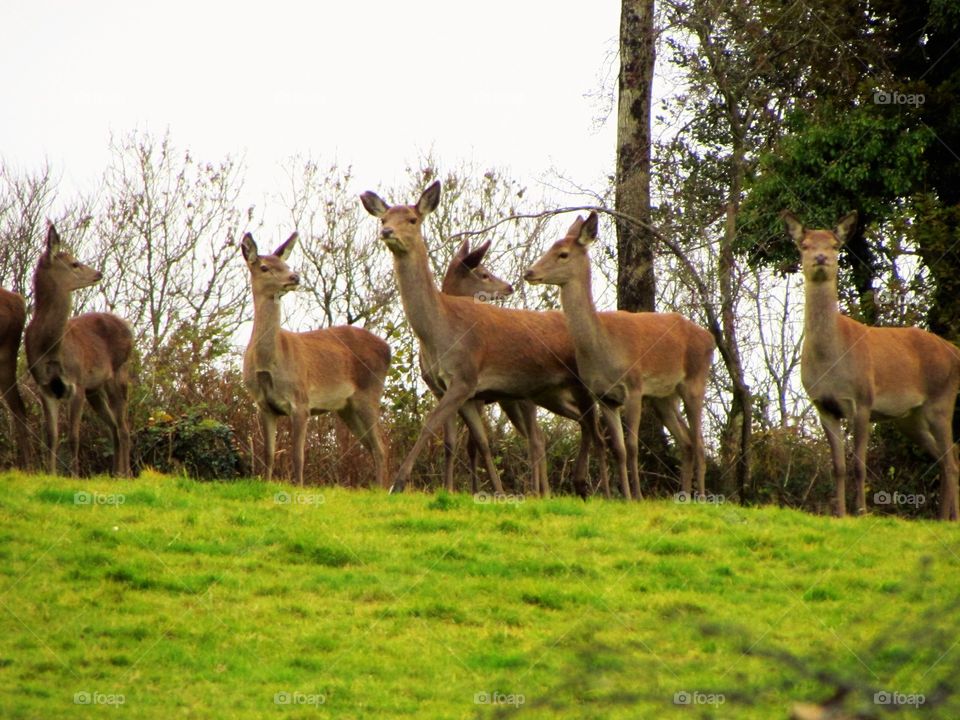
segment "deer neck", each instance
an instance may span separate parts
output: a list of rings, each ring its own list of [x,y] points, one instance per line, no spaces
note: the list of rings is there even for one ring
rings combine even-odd
[[[271,367],[275,364],[278,350],[278,340],[280,328],[280,304],[277,296],[262,295],[254,297],[254,319],[250,345],[253,350],[254,363],[258,369],[266,369]]]
[[[445,316],[441,297],[434,280],[424,247],[415,247],[405,254],[393,256],[395,273],[405,314],[411,327],[421,342],[430,344],[437,335],[438,326]]]
[[[589,267],[581,280],[569,282],[561,286],[560,293],[561,303],[579,364],[592,365],[602,364],[602,358],[609,354],[609,349],[604,341],[604,332],[592,297],[590,272]]]
[[[41,272],[35,278],[34,286],[35,306],[34,317],[31,324],[35,329],[34,334],[37,339],[39,351],[38,356],[52,360],[59,357],[61,343],[72,311],[72,296],[70,291],[60,288],[53,280]]]
[[[816,283],[809,281],[805,283],[804,349],[804,353],[809,353],[817,357],[835,357],[841,353],[839,330],[837,324],[837,318],[839,314],[836,278],[832,280]]]

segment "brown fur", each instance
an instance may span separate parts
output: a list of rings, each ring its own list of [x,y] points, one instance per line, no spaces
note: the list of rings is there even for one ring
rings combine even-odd
[[[254,300],[254,326],[244,358],[243,376],[246,388],[257,404],[264,436],[264,466],[266,479],[271,480],[275,453],[276,421],[279,416],[291,416],[292,426],[294,480],[302,486],[306,426],[309,416],[332,411],[337,413],[354,435],[373,456],[378,484],[386,483],[386,454],[379,422],[381,398],[390,360],[390,348],[382,339],[361,328],[342,326],[297,333],[280,329],[279,296],[299,285],[299,276],[284,263],[296,240],[295,233],[271,255],[260,256],[251,235],[243,237],[242,250],[249,269]]]
[[[857,223],[856,212],[842,218],[835,230],[806,230],[795,216],[787,212],[782,215],[801,254],[806,298],[805,329],[801,370],[803,385],[818,411],[831,448],[835,486],[835,513],[845,515],[846,463],[841,419],[849,420],[853,429],[857,512],[865,513],[866,452],[870,421],[894,419],[905,433],[939,461],[941,472],[941,519],[958,520],[958,465],[951,427],[953,411],[960,384],[960,350],[943,339],[918,328],[869,327],[839,313],[837,295],[838,250]]]
[[[130,442],[127,412],[127,399],[129,382],[128,365],[133,346],[132,332],[126,322],[110,313],[88,313],[70,319],[71,292],[100,281],[103,274],[83,264],[62,248],[55,228],[51,225],[48,231],[46,250],[41,257],[34,275],[34,315],[26,330],[25,343],[29,369],[40,389],[45,421],[48,472],[57,473],[58,427],[58,404],[62,399],[69,403],[68,421],[71,450],[71,471],[75,476],[79,471],[79,432],[85,398],[110,431],[114,452],[113,473],[120,476],[130,476]]]
[[[575,474],[578,489],[585,494],[586,454],[591,443],[593,422],[590,405],[577,375],[572,345],[561,314],[508,309],[476,302],[472,299],[440,294],[431,275],[422,230],[423,220],[439,203],[440,187],[436,182],[425,191],[416,205],[390,207],[371,191],[360,196],[366,210],[382,221],[381,237],[393,254],[395,271],[405,314],[420,342],[424,368],[444,395],[427,419],[418,438],[399,470],[392,490],[401,491],[408,480],[415,461],[428,439],[436,434],[456,412],[471,414],[469,399],[493,400],[528,399],[554,412],[577,416],[581,422],[582,436]],[[488,456],[487,471],[497,490],[501,490],[497,470]],[[472,434],[486,438],[482,422],[475,418],[469,421]]]
[[[577,218],[563,239],[553,244],[524,276],[530,282],[560,285],[564,313],[576,351],[577,362],[583,382],[600,404],[618,463],[618,471],[624,495],[640,497],[638,432],[643,397],[651,398],[660,418],[674,437],[682,455],[681,490],[689,494],[695,475],[699,493],[705,493],[705,455],[702,436],[702,409],[715,344],[711,334],[677,313],[597,312],[592,297],[588,246],[596,239],[598,220],[595,212],[586,219]],[[683,401],[689,423],[685,423],[677,407],[678,401]],[[622,408],[627,432],[625,438],[619,413]]]
[[[17,462],[21,469],[28,469],[31,459],[29,432],[26,409],[17,384],[17,361],[26,319],[26,308],[24,300],[19,294],[0,288],[0,393],[10,411],[17,447]]]

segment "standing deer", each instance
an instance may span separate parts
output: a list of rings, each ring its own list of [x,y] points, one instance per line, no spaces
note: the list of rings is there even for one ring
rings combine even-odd
[[[659,417],[675,439],[681,454],[681,490],[690,494],[694,475],[700,495],[705,494],[705,457],[702,433],[702,415],[706,387],[715,344],[709,332],[676,313],[597,312],[592,298],[589,247],[597,237],[599,219],[595,211],[585,220],[580,216],[573,222],[564,238],[553,244],[525,274],[525,279],[534,284],[559,285],[561,303],[573,342],[580,375],[587,388],[599,402],[618,465],[618,472],[624,497],[630,497],[629,476],[635,497],[641,498],[638,461],[638,434],[643,397],[650,398]],[[681,399],[690,425],[684,422],[677,407]],[[627,431],[625,440],[620,417],[621,409]]]
[[[290,332],[280,328],[280,296],[299,287],[300,277],[285,263],[298,238],[295,232],[270,255],[260,255],[253,237],[247,232],[241,242],[242,253],[249,270],[254,303],[254,319],[251,338],[244,356],[243,374],[245,387],[257,404],[264,438],[265,480],[272,480],[278,416],[290,416],[292,424],[294,480],[303,486],[304,445],[309,416],[335,411],[353,434],[373,456],[377,481],[383,487],[386,482],[386,454],[379,423],[380,403],[391,355],[389,345],[376,335],[357,327],[341,326],[304,332]]]
[[[24,300],[19,294],[0,288],[0,392],[11,414],[17,446],[18,467],[25,470],[30,466],[30,440],[26,409],[17,384],[17,360],[26,318],[26,308]]]
[[[784,211],[782,218],[801,255],[805,294],[804,335],[801,359],[801,380],[819,415],[831,449],[835,487],[835,514],[845,515],[845,442],[840,420],[846,419],[852,426],[857,513],[865,513],[866,452],[871,420],[895,419],[900,429],[938,460],[941,469],[940,518],[946,520],[958,520],[958,461],[950,427],[960,382],[960,349],[940,337],[917,328],[869,327],[839,313],[837,276],[839,249],[857,225],[858,216],[855,210],[841,219],[835,229],[806,229],[790,211]]]
[[[447,295],[473,298],[481,302],[512,294],[513,287],[495,275],[481,263],[490,247],[490,240],[471,250],[469,240],[464,240],[448,267],[441,285],[441,292]],[[534,492],[549,496],[550,490],[547,472],[543,437],[536,422],[536,404],[526,400],[513,401],[504,399],[499,404],[520,435],[527,440],[532,470],[532,487]],[[445,484],[449,492],[453,490],[453,476],[456,433],[454,419],[450,418],[444,426],[445,472]],[[472,491],[478,493],[477,465],[480,443],[472,434],[468,434],[468,454],[470,467]],[[442,395],[438,385],[427,373],[421,356],[421,372],[427,384],[436,395]],[[478,412],[482,412],[484,403],[479,400],[472,400]]]
[[[45,252],[40,257],[33,279],[35,313],[26,330],[25,343],[29,369],[40,390],[48,454],[47,470],[52,474],[57,473],[58,433],[58,408],[60,401],[67,401],[72,474],[79,474],[79,437],[85,398],[110,431],[113,450],[113,473],[118,476],[130,476],[130,441],[127,412],[129,376],[128,364],[133,348],[132,332],[126,322],[111,313],[87,313],[71,318],[71,292],[93,285],[102,280],[102,273],[80,262],[64,247],[53,224],[48,229]]]
[[[389,206],[373,192],[364,192],[360,199],[368,212],[381,220],[380,236],[391,253],[405,315],[419,341],[424,369],[444,394],[428,416],[417,439],[401,465],[391,491],[402,492],[412,472],[414,462],[426,443],[460,410],[478,444],[488,472],[498,493],[502,490],[481,418],[471,399],[490,401],[528,399],[564,417],[576,417],[581,426],[581,444],[573,477],[580,495],[586,495],[586,458],[596,430],[592,406],[576,372],[576,361],[561,313],[509,309],[475,302],[472,298],[443,295],[434,284],[422,231],[423,220],[439,205],[440,182],[435,182],[423,192],[416,204]]]

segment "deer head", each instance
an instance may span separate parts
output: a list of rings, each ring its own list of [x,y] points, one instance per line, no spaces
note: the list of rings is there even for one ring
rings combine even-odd
[[[286,261],[297,241],[299,235],[295,232],[276,249],[272,255],[259,255],[257,246],[251,234],[246,232],[241,242],[241,250],[250,272],[252,288],[255,296],[263,296],[276,297],[299,287],[300,275],[289,268]]]
[[[789,233],[800,251],[802,268],[805,280],[816,283],[835,281],[837,276],[839,250],[856,227],[859,215],[854,211],[841,218],[834,230],[822,229],[806,229],[792,212],[785,210],[781,215]]]
[[[381,238],[394,255],[404,255],[415,249],[425,249],[422,236],[422,221],[438,206],[441,189],[440,182],[436,181],[425,190],[416,204],[411,206],[389,206],[377,195],[369,190],[360,196],[362,204],[369,213],[381,220]]]
[[[71,252],[64,248],[54,225],[50,223],[48,230],[45,250],[38,263],[37,278],[44,278],[62,291],[70,292],[94,285],[102,279],[102,272],[80,262]]]
[[[481,263],[491,244],[489,240],[471,251],[468,238],[461,244],[449,266],[442,283],[442,292],[452,295],[471,296],[481,301],[495,299],[512,294],[514,289],[511,285],[493,274]]]
[[[524,275],[524,279],[533,284],[550,284],[562,286],[583,275],[584,267],[589,270],[589,259],[587,251],[590,245],[596,240],[598,232],[598,214],[592,211],[586,219],[578,216],[568,230],[564,238],[554,243]]]

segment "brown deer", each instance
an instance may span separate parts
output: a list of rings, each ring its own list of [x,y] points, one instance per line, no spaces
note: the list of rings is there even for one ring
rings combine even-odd
[[[835,514],[845,515],[845,443],[840,421],[846,419],[852,427],[857,513],[865,513],[866,451],[871,421],[894,419],[901,430],[939,461],[941,471],[940,518],[946,520],[958,520],[958,461],[950,427],[960,382],[960,349],[940,337],[915,327],[869,327],[839,313],[837,276],[839,249],[857,226],[858,215],[855,211],[842,218],[835,229],[806,229],[793,213],[786,211],[781,216],[801,255],[805,295],[804,336],[801,359],[801,380],[819,415],[831,449],[835,487]]]
[[[102,279],[102,273],[82,263],[63,247],[55,227],[51,224],[48,230],[45,250],[40,258],[33,278],[34,298],[34,315],[26,329],[25,344],[29,369],[40,390],[48,455],[47,469],[52,475],[57,473],[58,435],[58,407],[61,400],[68,403],[68,429],[71,457],[70,471],[76,476],[79,472],[79,446],[80,426],[85,398],[109,430],[113,447],[113,474],[130,477],[130,441],[127,412],[129,377],[128,365],[133,347],[132,333],[127,323],[114,314],[94,312],[71,318],[71,295],[73,291],[94,285]]]
[[[6,405],[10,410],[17,446],[17,461],[20,468],[26,471],[30,464],[30,436],[25,406],[17,384],[17,361],[26,319],[26,308],[24,300],[19,294],[0,288],[0,392]]]
[[[443,295],[434,284],[422,231],[423,220],[439,205],[440,183],[435,182],[423,192],[416,204],[389,206],[373,192],[362,193],[361,200],[368,212],[381,220],[381,237],[391,253],[405,315],[418,339],[424,368],[443,395],[427,418],[416,442],[401,465],[391,491],[402,492],[412,472],[414,462],[424,446],[459,410],[474,437],[480,440],[488,474],[499,492],[501,488],[496,468],[488,454],[485,429],[474,404],[466,402],[472,399],[487,401],[528,399],[557,414],[577,418],[581,426],[581,443],[574,474],[577,490],[585,496],[586,457],[594,440],[595,423],[590,400],[577,375],[572,345],[561,313],[515,310],[476,302],[471,298]]]
[[[715,344],[709,332],[676,313],[598,312],[593,302],[588,249],[597,237],[599,219],[595,211],[585,220],[580,216],[573,222],[564,238],[554,243],[525,274],[525,280],[535,284],[552,284],[560,286],[560,299],[575,349],[580,376],[589,391],[598,399],[618,465],[618,472],[624,495],[629,497],[628,474],[635,497],[641,497],[638,461],[638,433],[643,397],[650,398],[659,417],[675,439],[681,454],[681,490],[689,495],[695,475],[699,494],[705,494],[705,457],[702,433],[702,415],[706,387]],[[678,400],[683,402],[689,425],[684,422],[678,408]],[[621,410],[627,431],[625,440],[620,417]]]
[[[243,374],[245,386],[257,405],[264,438],[264,464],[266,481],[272,479],[278,416],[290,416],[292,424],[294,481],[303,486],[304,447],[309,416],[335,411],[352,433],[371,454],[375,464],[377,483],[386,485],[386,453],[379,423],[380,403],[391,355],[389,344],[363,328],[341,326],[304,332],[284,331],[280,326],[280,296],[299,287],[300,277],[285,263],[298,238],[295,232],[270,255],[260,255],[252,234],[246,233],[241,242],[242,253],[249,270],[254,303],[254,321],[250,340],[244,356]]]
[[[513,293],[513,286],[494,275],[482,262],[491,245],[490,240],[471,250],[468,238],[461,245],[450,262],[441,285],[441,292],[447,295],[473,298],[479,302],[487,302]],[[536,406],[533,402],[524,400],[511,401],[505,399],[499,403],[505,414],[520,434],[528,442],[532,472],[532,486],[534,494],[550,495],[550,489],[547,474],[544,441],[536,421]],[[455,424],[453,417],[444,424],[445,474],[445,485],[450,492],[454,490]],[[468,452],[472,489],[473,493],[478,493],[477,462],[483,442],[468,434]],[[427,384],[438,397],[442,394],[437,383],[427,373],[421,358],[421,372]],[[478,412],[482,412],[484,403],[479,400],[471,400]]]

